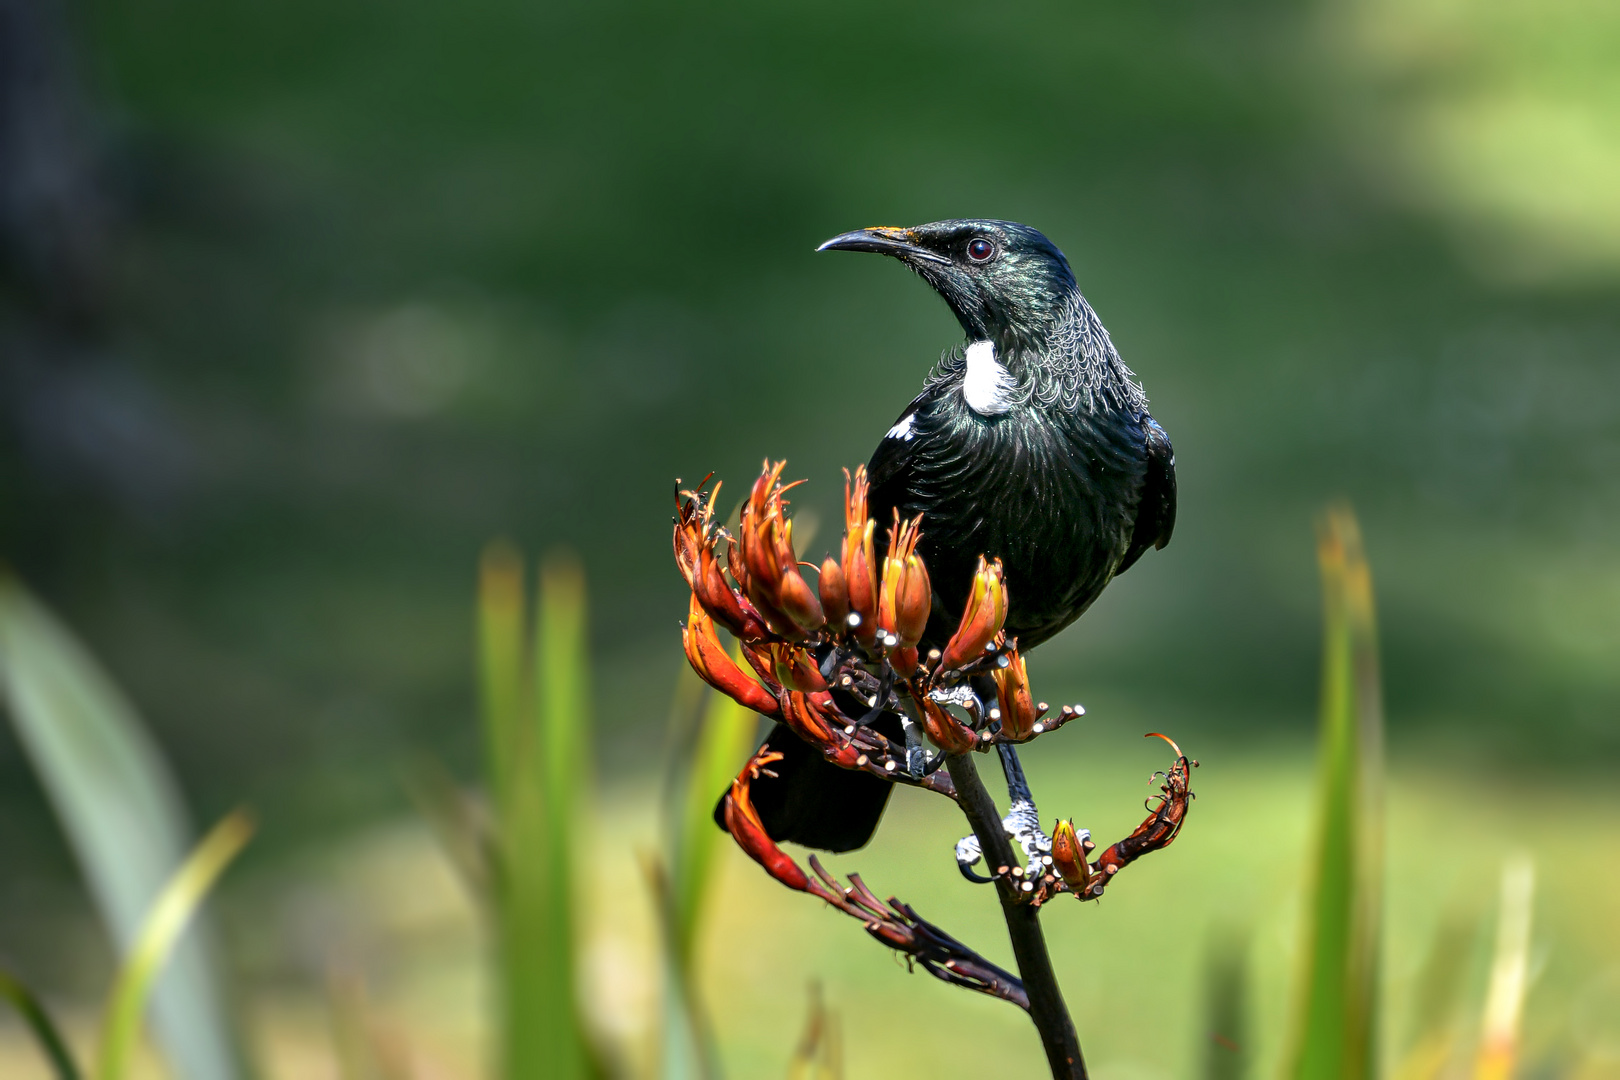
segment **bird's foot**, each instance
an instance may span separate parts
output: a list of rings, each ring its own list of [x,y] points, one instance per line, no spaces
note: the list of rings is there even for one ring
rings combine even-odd
[[[993,881],[994,877],[987,877],[977,873],[973,868],[982,860],[981,846],[976,835],[970,833],[955,844],[955,855],[959,870],[963,877],[972,882],[981,884]]]
[[[980,884],[1003,881],[1026,902],[1040,904],[1051,894],[1056,880],[1053,875],[1050,855],[1031,860],[1025,867],[1015,864],[996,867],[989,877],[973,869],[984,859],[977,836],[971,834],[956,842],[955,854],[959,872],[969,881]]]
[[[1049,871],[1053,863],[1051,837],[1040,828],[1038,812],[1032,800],[1024,799],[1013,802],[1008,814],[1002,821],[1003,829],[1023,852],[1027,867],[1033,876]]]
[[[948,687],[938,687],[931,690],[928,696],[936,703],[947,706],[957,706],[975,713],[979,712],[979,699],[971,686],[964,682]]]
[[[1002,829],[1024,855],[1025,865],[997,866],[989,877],[973,870],[983,859],[982,848],[976,835],[970,834],[957,841],[954,851],[959,870],[966,879],[978,883],[986,883],[1003,878],[1008,879],[1016,890],[1028,894],[1040,889],[1044,896],[1046,879],[1051,878],[1053,863],[1051,837],[1040,828],[1038,814],[1032,801],[1024,799],[1015,802],[1007,816],[1002,819]],[[1089,830],[1080,831],[1089,840]]]

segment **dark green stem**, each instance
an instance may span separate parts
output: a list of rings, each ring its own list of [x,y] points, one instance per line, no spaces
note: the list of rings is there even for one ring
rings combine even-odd
[[[1039,909],[1024,901],[1009,880],[998,876],[997,887],[1016,962],[1030,1003],[1028,1011],[1040,1035],[1054,1080],[1087,1080],[1088,1075],[1075,1027],[1063,1000],[1039,921]],[[947,756],[946,764],[957,793],[957,801],[978,840],[990,871],[1018,865],[994,802],[982,783],[971,753]]]

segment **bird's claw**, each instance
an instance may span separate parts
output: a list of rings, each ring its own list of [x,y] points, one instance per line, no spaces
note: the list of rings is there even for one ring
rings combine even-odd
[[[960,873],[969,881],[980,884],[993,882],[994,878],[976,873],[972,868],[982,860],[982,852],[977,836],[970,833],[955,844],[955,855]]]

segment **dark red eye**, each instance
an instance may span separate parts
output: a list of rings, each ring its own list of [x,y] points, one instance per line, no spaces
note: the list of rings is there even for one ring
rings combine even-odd
[[[981,263],[989,261],[995,255],[995,246],[988,240],[981,238],[975,238],[967,245],[967,254],[972,262]]]

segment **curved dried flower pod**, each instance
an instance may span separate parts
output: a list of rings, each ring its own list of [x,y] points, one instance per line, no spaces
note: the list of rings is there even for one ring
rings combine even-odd
[[[997,559],[987,562],[981,555],[967,603],[957,630],[948,642],[941,659],[940,670],[949,670],[962,667],[978,659],[1001,632],[1007,614],[1007,596],[1001,560]]]
[[[853,629],[857,640],[870,649],[875,645],[877,631],[878,591],[877,565],[874,549],[875,521],[869,518],[867,508],[868,483],[864,466],[858,466],[852,476],[846,469],[845,519],[846,527],[842,553],[842,569],[846,585],[850,613],[859,618]]]
[[[1177,756],[1171,768],[1166,772],[1154,774],[1161,781],[1159,794],[1152,796],[1149,802],[1157,800],[1158,806],[1148,806],[1149,814],[1129,836],[1109,846],[1099,855],[1095,865],[1101,879],[1093,884],[1093,895],[1100,895],[1103,886],[1118,871],[1149,852],[1169,847],[1178,835],[1188,813],[1193,795],[1190,789],[1190,770],[1199,764],[1181,752],[1178,745],[1167,736],[1157,732],[1146,734],[1146,738],[1160,738],[1170,745]]]
[[[847,582],[842,568],[837,560],[829,556],[824,561],[820,568],[818,583],[818,592],[828,625],[838,633],[846,628],[850,607]]]
[[[1052,842],[1051,853],[1054,867],[1065,884],[1076,897],[1084,899],[1095,877],[1088,862],[1085,848],[1073,825],[1072,820],[1064,819],[1057,822],[1051,837]]]
[[[915,550],[920,537],[921,515],[903,522],[896,511],[886,560],[884,564],[879,604],[878,625],[881,632],[896,641],[884,642],[892,647],[911,648],[919,642],[926,628],[931,602],[931,587],[926,566]]]
[[[704,609],[694,593],[689,606],[689,618],[683,630],[683,643],[689,662],[696,673],[713,687],[745,707],[772,717],[780,715],[780,706],[775,696],[747,675],[732,659],[718,639],[713,620]]]
[[[924,730],[930,740],[940,749],[952,754],[966,754],[975,747],[977,739],[974,732],[951,715],[949,711],[926,695],[912,695],[920,708]]]
[[[1024,658],[1019,653],[1015,645],[1007,653],[1007,665],[994,671],[1002,726],[1000,738],[1012,742],[1023,742],[1033,737],[1039,714],[1030,692]]]

